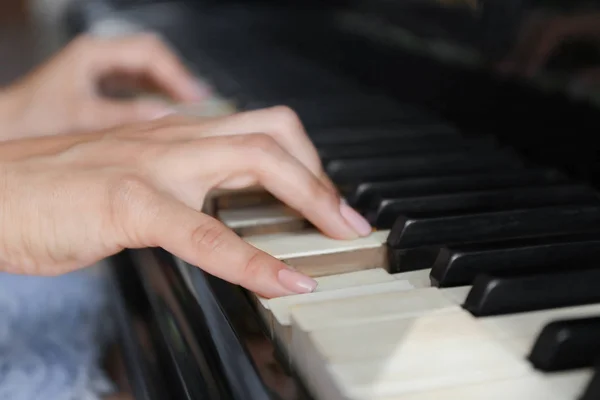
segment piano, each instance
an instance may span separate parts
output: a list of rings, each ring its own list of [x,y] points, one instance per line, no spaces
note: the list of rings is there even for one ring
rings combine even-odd
[[[109,34],[150,30],[158,33],[176,49],[197,76],[216,91],[203,112],[215,115],[284,104],[298,114],[315,144],[328,173],[348,202],[365,215],[376,228],[371,236],[348,242],[330,240],[316,231],[298,215],[261,191],[215,194],[204,207],[249,242],[316,278],[320,284],[314,293],[268,300],[211,276],[158,248],[123,252],[110,259],[120,350],[133,399],[416,400],[445,399],[600,400],[600,200],[598,196],[600,115],[598,89],[600,81],[600,9],[595,1],[451,0],[225,1],[98,0],[74,3],[65,19],[70,37],[82,32]]]

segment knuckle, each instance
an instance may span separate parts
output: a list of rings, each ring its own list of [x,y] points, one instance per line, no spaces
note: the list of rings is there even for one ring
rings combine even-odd
[[[307,194],[307,196],[318,204],[330,203],[334,203],[338,204],[337,198],[334,192],[328,188],[323,185],[319,180],[315,179],[311,179],[308,183],[305,193]]]
[[[195,228],[192,232],[191,237],[192,244],[197,248],[203,249],[200,251],[207,251],[212,253],[221,251],[227,242],[227,232],[225,228],[215,220],[210,219]]]
[[[267,134],[253,134],[249,135],[244,135],[240,137],[241,141],[240,145],[253,156],[262,159],[266,155],[272,155],[279,151],[280,147],[277,142],[274,138]]]
[[[142,45],[147,51],[157,52],[163,52],[166,48],[164,40],[157,34],[152,32],[146,32],[141,34],[140,35],[139,40]]]
[[[271,108],[271,112],[274,117],[274,119],[280,127],[287,131],[291,129],[297,129],[302,126],[300,118],[296,112],[292,109],[290,107],[281,105]]]

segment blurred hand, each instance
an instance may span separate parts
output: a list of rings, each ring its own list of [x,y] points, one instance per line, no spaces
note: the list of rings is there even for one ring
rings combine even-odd
[[[297,145],[304,140],[300,122],[288,108],[273,108],[204,121],[174,116],[154,121],[127,125],[97,133],[67,135],[11,141],[0,144],[0,270],[15,273],[47,275],[59,274],[83,267],[127,248],[161,247],[210,273],[267,297],[307,292],[314,289],[315,281],[294,271],[281,262],[249,245],[214,218],[199,212],[206,195],[213,188],[239,189],[258,184],[301,213],[326,235],[339,239],[348,239],[370,234],[370,227],[357,213],[341,202],[335,190],[322,179],[322,168],[311,146]]]
[[[79,133],[111,128],[121,124],[158,118],[169,113],[167,105],[156,101],[142,100],[117,100],[102,96],[100,90],[103,84],[119,80],[134,83],[138,86],[154,88],[177,102],[198,102],[207,96],[207,90],[200,86],[175,55],[154,35],[144,34],[120,39],[105,39],[82,36],[73,41],[54,57],[0,94],[0,140],[47,135]]]
[[[589,13],[576,15],[558,16],[534,15],[526,21],[514,48],[507,57],[498,67],[501,72],[529,77],[534,75],[542,68],[561,45],[575,39],[587,39],[600,40],[600,14]],[[581,71],[580,77],[584,79],[589,75],[591,71]]]

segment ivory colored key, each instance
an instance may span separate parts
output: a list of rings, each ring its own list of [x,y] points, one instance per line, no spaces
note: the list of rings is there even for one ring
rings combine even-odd
[[[463,311],[436,313],[353,326],[350,332],[346,326],[310,332],[310,346],[302,350],[307,364],[302,367],[318,398],[334,399],[359,396],[365,398],[375,398],[379,396],[388,396],[500,379],[524,377],[532,371],[528,364],[504,349],[478,325],[476,319]]]
[[[389,231],[376,231],[369,236],[353,240],[337,240],[329,238],[318,232],[312,231],[295,232],[245,237],[246,242],[267,253],[283,261],[309,276],[314,277],[337,274],[371,268],[387,268],[387,248],[385,244]]]
[[[427,287],[431,287],[429,275],[430,270],[426,269],[424,270],[420,270],[397,273],[391,274],[395,279],[404,280],[408,280],[414,286],[418,288]]]
[[[325,291],[270,299],[267,303],[272,316],[271,321],[271,334],[286,347],[290,346],[292,339],[292,332],[290,328],[291,321],[290,316],[290,310],[295,306],[300,304],[319,303],[327,300],[353,298],[363,295],[383,293],[391,293],[409,291],[414,288],[410,283],[403,281],[392,279],[391,281],[380,283],[351,287],[343,289]]]
[[[218,211],[217,218],[227,226],[236,232],[239,236],[245,236],[297,231],[307,228],[309,225],[305,219],[297,212],[283,205],[274,205],[270,206],[261,206],[238,208],[231,208]]]
[[[506,344],[508,350],[523,358],[527,357],[543,327],[552,321],[568,318],[578,318],[582,317],[595,316],[600,313],[600,304],[560,308],[531,312],[488,317],[478,319],[481,325],[485,327],[496,338]]]
[[[404,291],[361,293],[351,297],[322,299],[318,302],[304,303],[297,303],[289,306],[289,317],[293,323],[294,339],[297,332],[309,332],[319,329],[338,326],[349,326],[367,324],[372,321],[378,321],[403,317],[415,316],[430,312],[442,310],[458,311],[461,307],[448,298],[438,288],[421,288]]]
[[[344,289],[355,287],[394,281],[396,278],[394,277],[385,270],[380,268],[377,268],[336,275],[326,276],[316,278],[317,286],[314,292],[321,292]],[[269,302],[271,300],[254,294],[253,296],[256,300],[258,310],[261,315],[267,322],[270,327],[272,325]]]
[[[550,373],[544,374],[545,380],[551,387],[553,393],[561,399],[579,399],[592,379],[594,372],[593,368],[586,368],[573,371],[557,373]]]
[[[353,397],[353,400],[510,400],[565,400],[566,398],[560,394],[552,390],[552,387],[545,378],[537,374],[529,374],[523,377],[516,378],[485,381],[475,384],[462,385],[434,390],[409,393],[404,393],[396,396],[370,397]],[[580,381],[575,380],[574,385]]]

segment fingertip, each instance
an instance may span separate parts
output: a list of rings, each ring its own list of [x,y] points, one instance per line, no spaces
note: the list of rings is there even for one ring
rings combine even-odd
[[[279,282],[281,286],[293,293],[298,294],[312,293],[317,287],[317,282],[313,279],[299,272],[289,268],[283,268],[278,271],[277,277]]]
[[[369,222],[361,215],[344,201],[342,200],[340,203],[340,213],[348,225],[360,236],[364,237],[369,235],[372,233],[373,229]]]
[[[200,101],[205,100],[212,95],[212,89],[208,85],[201,81],[193,81],[189,88],[189,92],[190,101]]]

